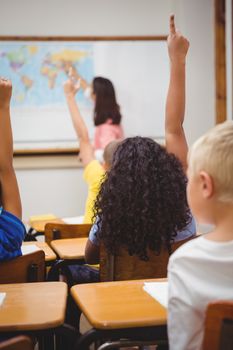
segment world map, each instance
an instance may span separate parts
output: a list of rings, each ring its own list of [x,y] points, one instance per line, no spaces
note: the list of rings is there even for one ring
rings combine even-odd
[[[72,66],[90,83],[93,78],[94,73],[93,60],[93,46],[91,43],[59,42],[55,41],[49,42],[33,42],[21,41],[9,42],[0,43],[0,75],[12,80],[13,88],[12,106],[15,107],[25,106],[30,107],[30,106],[39,107],[59,105],[64,104],[65,100],[63,89],[63,82],[67,79],[69,67]],[[77,98],[83,103],[89,103],[81,91]]]

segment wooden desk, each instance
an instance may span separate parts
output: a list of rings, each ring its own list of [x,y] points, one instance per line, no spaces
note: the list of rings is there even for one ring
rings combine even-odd
[[[151,297],[148,293],[143,290],[144,280],[137,280],[135,281],[126,281],[98,283],[76,285],[71,288],[71,292],[72,296],[83,312],[93,327],[100,329],[110,329],[149,326],[162,325],[166,324],[167,314],[166,310],[161,304]]]
[[[85,237],[83,238],[79,238],[63,239],[55,240],[51,241],[51,246],[58,255],[60,259],[67,260],[79,260],[84,259],[85,255],[85,247],[88,239],[89,238]]]
[[[67,285],[62,282],[44,282],[40,283],[31,283],[9,284],[4,284],[0,285],[0,292],[5,292],[6,296],[0,308],[0,332],[31,331],[45,330],[61,326],[64,322],[66,306],[67,292]]]
[[[55,261],[56,259],[56,255],[52,249],[49,246],[46,242],[33,241],[31,242],[24,242],[23,241],[22,246],[28,247],[26,246],[35,246],[44,251],[45,255],[45,261],[48,262]]]
[[[56,217],[52,219],[40,219],[30,220],[29,222],[30,230],[34,230],[39,233],[44,233],[46,223],[64,223],[63,219],[57,218]]]
[[[166,339],[166,330],[167,310],[158,302],[142,289],[145,280],[135,280],[133,281],[126,281],[99,283],[76,285],[71,288],[71,294],[75,302],[82,311],[92,326],[94,327],[92,331],[85,334],[81,337],[78,346],[82,349],[91,344],[95,340],[104,337],[119,337],[118,339],[126,337],[131,339],[137,337],[141,333],[147,339],[147,332],[152,331],[153,336],[162,339]],[[156,333],[155,328],[160,331]],[[156,281],[154,280],[146,280],[149,281]]]

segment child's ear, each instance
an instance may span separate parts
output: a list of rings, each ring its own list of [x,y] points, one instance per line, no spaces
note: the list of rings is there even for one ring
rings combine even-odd
[[[208,199],[212,197],[214,193],[214,185],[212,177],[207,173],[205,171],[201,171],[199,175],[201,183],[201,188],[203,196],[203,198]]]

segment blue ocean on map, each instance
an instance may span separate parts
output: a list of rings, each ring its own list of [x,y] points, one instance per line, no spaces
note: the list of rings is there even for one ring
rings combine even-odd
[[[64,105],[65,101],[63,90],[63,83],[67,78],[67,73],[70,66],[73,66],[78,72],[82,76],[90,83],[94,76],[93,53],[93,44],[86,42],[81,43],[69,42],[45,42],[32,42],[24,41],[14,42],[9,41],[0,43],[0,75],[12,79],[13,89],[12,107],[40,107]],[[82,90],[78,94],[77,99],[84,104],[88,105],[88,101],[84,96]]]

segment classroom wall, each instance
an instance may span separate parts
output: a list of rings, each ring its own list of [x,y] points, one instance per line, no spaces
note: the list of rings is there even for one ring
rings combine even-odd
[[[191,44],[187,66],[187,103],[185,127],[189,143],[193,142],[198,136],[214,125],[215,113],[214,41],[214,0],[208,0],[82,0],[43,0],[37,1],[33,0],[1,0],[0,23],[0,35],[35,35],[39,36],[66,35],[166,35],[168,31],[168,18],[170,13],[175,12],[177,19],[177,25],[188,37]],[[82,179],[82,168],[65,161],[58,162],[53,158],[43,164],[43,159],[29,157],[21,162],[20,158],[16,160],[17,174],[21,191],[25,220],[31,215],[52,212],[59,216],[74,216],[83,214],[86,189]]]

